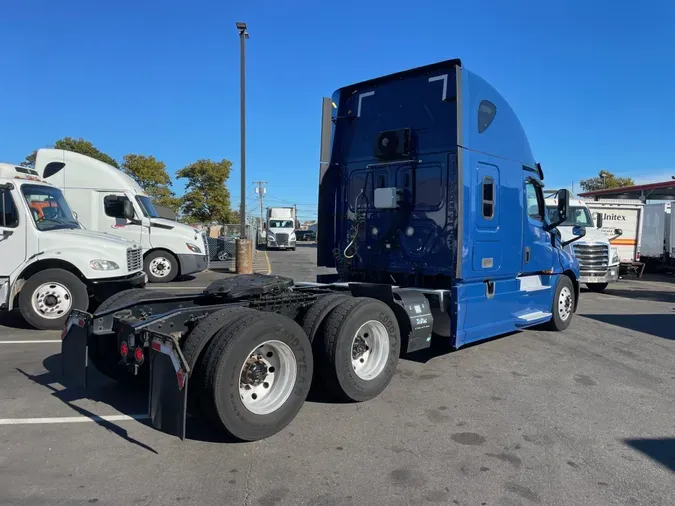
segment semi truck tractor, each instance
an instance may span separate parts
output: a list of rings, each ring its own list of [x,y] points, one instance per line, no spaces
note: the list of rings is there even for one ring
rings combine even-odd
[[[495,88],[453,59],[342,87],[323,102],[318,218],[317,265],[335,268],[336,272],[302,284],[283,276],[242,275],[216,281],[199,294],[167,294],[141,289],[119,293],[107,300],[95,314],[75,311],[64,330],[62,348],[64,383],[86,386],[88,363],[120,381],[148,381],[150,417],[155,428],[184,438],[187,410],[204,417],[233,439],[251,441],[265,438],[285,428],[301,409],[312,384],[344,402],[362,402],[377,397],[391,381],[400,356],[428,348],[434,341],[456,349],[495,336],[540,325],[562,332],[571,324],[579,296],[579,264],[564,246],[584,235],[584,227],[573,227],[574,238],[564,242],[555,228],[568,219],[569,193],[560,189],[555,213],[547,213],[543,193],[544,172],[533,156],[524,130],[513,110]]]
[[[295,209],[292,207],[272,207],[267,208],[266,231],[266,240],[268,249],[290,249],[294,251],[296,247],[296,239],[295,226],[296,222]]]
[[[38,149],[35,168],[44,179],[62,190],[81,224],[89,230],[101,232],[138,242],[143,250],[143,267],[151,283],[167,283],[173,281],[177,276],[198,273],[208,268],[209,262],[208,242],[205,233],[187,225],[160,217],[151,198],[136,181],[115,167],[85,155],[61,149]],[[134,214],[127,218],[124,210],[128,201]]]
[[[609,284],[619,279],[620,259],[618,249],[610,244],[610,239],[602,228],[602,216],[593,214],[584,200],[574,199],[570,201],[570,207],[567,220],[557,227],[564,242],[574,237],[573,232],[574,227],[581,226],[585,228],[586,233],[583,239],[579,240],[568,246],[579,261],[580,269],[580,275],[579,282],[585,283],[589,290],[597,292],[603,291]],[[557,200],[554,195],[546,198],[547,210],[553,220],[557,212]],[[621,230],[615,230],[615,236],[621,235]]]
[[[97,303],[119,291],[144,286],[147,278],[142,269],[142,253],[140,244],[105,234],[84,230],[73,214],[68,203],[59,189],[45,182],[34,169],[0,162],[0,256],[3,260],[0,264],[0,310],[19,309],[26,322],[37,329],[46,330],[63,329],[71,310],[87,310],[92,302]],[[124,211],[131,214],[131,209],[127,206]]]

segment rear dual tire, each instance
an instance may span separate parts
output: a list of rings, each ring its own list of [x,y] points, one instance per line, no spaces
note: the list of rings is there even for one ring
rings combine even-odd
[[[311,346],[307,336],[299,325],[289,318],[273,313],[265,313],[249,310],[241,310],[238,315],[228,318],[228,325],[220,330],[210,341],[204,356],[199,359],[199,364],[203,370],[197,383],[199,404],[203,413],[214,425],[219,426],[229,437],[242,441],[253,441],[270,437],[285,428],[295,417],[300,410],[309,392],[313,371],[313,358]]]

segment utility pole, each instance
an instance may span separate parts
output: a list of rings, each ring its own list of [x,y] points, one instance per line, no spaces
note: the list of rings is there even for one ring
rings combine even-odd
[[[293,204],[294,212],[294,228],[299,228],[299,221],[297,217],[297,208],[296,204]]]
[[[245,43],[249,36],[246,23],[240,22],[236,22],[236,27],[238,31],[240,39],[240,107],[241,123],[240,127],[241,143],[241,170],[240,233],[240,238],[236,241],[235,256],[235,269],[238,274],[251,274],[253,271],[252,265],[253,253],[251,240],[246,239],[246,206],[245,202],[246,190],[246,180],[245,161],[246,161],[245,138]]]
[[[236,26],[238,30],[240,38],[240,125],[241,147],[241,200],[240,205],[241,227],[241,239],[245,238],[245,212],[246,208],[245,203],[246,184],[245,177],[245,161],[246,156],[245,143],[245,55],[245,42],[249,37],[246,23],[241,22],[237,22]]]
[[[266,192],[266,188],[263,187],[263,185],[267,184],[267,181],[253,181],[257,185],[255,189],[255,193],[258,194],[260,205],[260,227],[262,231],[263,225],[263,203],[264,195]]]

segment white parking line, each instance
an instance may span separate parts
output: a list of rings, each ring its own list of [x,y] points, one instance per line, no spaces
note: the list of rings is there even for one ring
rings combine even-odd
[[[98,422],[105,421],[113,422],[118,421],[139,420],[151,418],[149,414],[135,414],[133,415],[117,415],[95,416],[58,417],[42,418],[28,418],[6,419],[0,419],[0,425],[20,425],[43,424],[76,423]]]
[[[206,286],[179,286],[181,287],[173,286],[146,286],[145,289],[164,290],[174,289],[177,290],[203,290],[207,288]]]
[[[59,343],[63,342],[59,339],[56,339],[52,340],[18,340],[4,341],[0,340],[0,344],[25,344],[52,343]]]

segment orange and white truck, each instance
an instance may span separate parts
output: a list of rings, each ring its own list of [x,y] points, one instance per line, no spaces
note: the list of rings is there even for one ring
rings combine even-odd
[[[618,251],[621,265],[632,265],[640,262],[642,232],[644,216],[644,203],[639,200],[617,199],[602,199],[600,200],[586,200],[585,202],[592,214],[593,220],[601,231],[609,238],[610,244]]]

